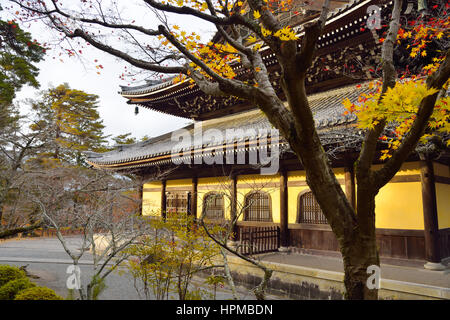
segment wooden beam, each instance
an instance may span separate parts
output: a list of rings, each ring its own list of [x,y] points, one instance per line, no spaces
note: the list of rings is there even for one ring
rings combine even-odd
[[[195,175],[192,179],[192,184],[191,203],[190,214],[193,215],[194,218],[197,218],[197,201],[198,195],[197,197],[198,191],[198,179]]]
[[[141,180],[139,187],[138,186],[139,202],[139,215],[143,216],[143,190],[144,190],[143,186],[143,182]]]
[[[232,222],[236,217],[237,211],[237,175],[233,173],[231,175],[231,207],[230,218]],[[237,233],[238,229],[237,227],[237,223],[233,225],[233,231],[232,229],[233,234],[230,240],[235,241],[237,241]]]
[[[354,170],[352,165],[349,165],[344,168],[345,188],[346,197],[354,209],[356,205],[355,179]]]
[[[424,224],[425,252],[425,259],[432,264],[440,264],[441,260],[440,253],[439,232],[437,210],[436,197],[435,180],[433,167],[433,163],[428,157],[426,157],[420,161],[421,177]]]
[[[281,169],[280,176],[280,246],[286,249],[289,245],[289,240],[288,217],[288,182],[287,171]]]
[[[166,180],[162,180],[161,193],[161,214],[164,220],[166,219]]]

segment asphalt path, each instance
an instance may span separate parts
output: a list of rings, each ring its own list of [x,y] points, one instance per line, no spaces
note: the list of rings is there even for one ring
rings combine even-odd
[[[67,273],[67,268],[74,263],[65,251],[57,238],[41,238],[34,238],[12,239],[0,242],[0,264],[6,264],[18,266],[27,266],[26,269],[33,277],[32,281],[38,285],[49,287],[64,298],[68,296],[67,279],[71,275]],[[120,273],[113,271],[105,280],[106,288],[98,299],[105,300],[140,300],[145,298],[139,296],[134,285],[133,277],[127,272]],[[92,254],[86,250],[79,262],[81,273],[81,283],[86,285],[93,274]],[[66,237],[68,247],[76,252],[80,252],[81,240],[78,236]],[[228,289],[224,288],[217,291],[217,299],[227,300],[233,298]],[[250,300],[254,299],[253,294],[243,287],[239,287],[239,291],[241,299]],[[193,283],[197,286],[202,286],[203,279],[197,277]],[[270,295],[267,299],[282,299],[284,298]]]

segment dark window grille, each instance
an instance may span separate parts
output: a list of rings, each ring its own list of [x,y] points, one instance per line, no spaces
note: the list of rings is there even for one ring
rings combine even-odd
[[[317,201],[312,192],[307,192],[299,197],[299,206],[298,223],[321,224],[328,224],[327,220],[320,207]]]
[[[205,196],[203,205],[204,205],[205,214],[205,218],[212,219],[223,219],[224,217],[224,199],[223,195],[215,193],[213,193]]]
[[[167,192],[166,195],[166,209],[167,213],[188,213],[189,211],[189,193],[185,192]]]
[[[260,192],[254,192],[247,196],[245,202],[244,221],[249,221],[272,222],[271,210],[270,203],[270,199],[268,194]]]

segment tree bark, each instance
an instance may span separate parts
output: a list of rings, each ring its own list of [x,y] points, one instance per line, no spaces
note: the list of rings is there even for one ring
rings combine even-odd
[[[352,300],[374,300],[378,299],[378,289],[369,289],[367,285],[367,279],[369,275],[367,272],[367,268],[372,265],[379,266],[379,255],[376,240],[375,215],[375,197],[378,192],[371,185],[370,180],[358,180],[356,209],[358,214],[356,216],[357,221],[352,231],[344,236],[345,241],[342,245],[341,250],[344,262],[344,266],[345,276],[344,281],[346,288],[346,298]]]
[[[369,289],[367,285],[368,274],[367,270],[369,266],[374,265],[379,266],[379,256],[374,233],[370,234],[364,234],[361,232],[356,232],[350,237],[348,237],[347,241],[352,241],[352,245],[347,245],[341,249],[344,262],[344,282],[346,289],[345,298],[351,300],[374,300],[378,299],[378,289]]]

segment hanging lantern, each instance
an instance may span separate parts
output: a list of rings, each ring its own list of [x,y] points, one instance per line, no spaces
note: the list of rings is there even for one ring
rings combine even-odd
[[[139,107],[137,105],[135,108],[135,115],[138,115],[139,111]]]

